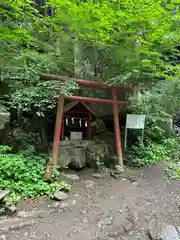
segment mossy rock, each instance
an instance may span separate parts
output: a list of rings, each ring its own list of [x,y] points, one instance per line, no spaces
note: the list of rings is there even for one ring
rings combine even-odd
[[[58,166],[63,169],[66,168],[70,167],[75,169],[79,169],[83,168],[86,164],[86,149],[83,147],[76,147],[71,145],[67,146],[69,145],[61,147],[60,148],[58,160]]]
[[[0,105],[0,144],[5,144],[7,139],[8,133],[8,127],[10,120],[10,114],[3,105]]]
[[[4,129],[5,127],[6,129],[6,125],[9,123],[10,119],[10,114],[3,105],[0,105],[0,130]]]
[[[104,166],[108,166],[110,163],[110,154],[108,145],[105,142],[101,141],[93,141],[95,142],[90,142],[87,147],[87,165],[90,167],[95,168],[99,168]]]
[[[68,167],[71,161],[71,155],[70,153],[71,147],[67,146],[63,146],[65,147],[60,147],[60,149],[58,159],[58,166],[63,169],[65,168],[69,168]]]

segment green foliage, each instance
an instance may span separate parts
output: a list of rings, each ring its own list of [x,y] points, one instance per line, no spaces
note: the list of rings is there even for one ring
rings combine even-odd
[[[157,142],[160,142],[162,138],[169,137],[174,134],[173,123],[173,117],[179,109],[180,102],[179,101],[180,97],[179,92],[180,94],[180,78],[176,77],[170,81],[166,80],[161,81],[155,85],[155,86],[132,97],[131,102],[130,111],[134,113],[147,115],[146,116],[145,133],[145,137]]]
[[[68,81],[62,82],[54,81],[52,82],[49,81],[45,82],[41,82],[39,83],[35,86],[23,88],[22,90],[16,90],[12,95],[11,101],[10,104],[11,107],[18,108],[25,112],[32,110],[38,115],[36,116],[44,116],[44,112],[45,112],[49,109],[53,109],[56,105],[57,100],[59,96],[59,93],[66,95],[71,95],[72,91],[76,89],[78,89],[77,88],[76,84],[72,83],[72,81]]]
[[[71,89],[77,88],[75,84],[68,80],[60,82],[55,81],[53,82],[41,82],[39,79],[40,72],[49,72],[57,74],[61,72],[60,66],[63,68],[64,63],[61,61],[65,59],[62,55],[63,54],[60,50],[63,41],[61,33],[54,28],[54,32],[51,31],[50,20],[42,18],[35,6],[36,6],[35,2],[30,0],[20,1],[8,1],[4,0],[0,8],[0,12],[2,16],[0,20],[1,25],[0,46],[0,75],[1,81],[5,82],[10,86],[9,103],[10,107],[16,108],[22,111],[35,111],[39,117],[43,115],[45,111],[54,107],[59,94],[71,94]],[[65,51],[68,52],[67,48],[64,46]]]
[[[178,163],[173,163],[169,164],[167,170],[166,168],[165,172],[169,179],[174,180],[180,180],[180,162],[176,162]]]
[[[122,0],[120,4],[119,1],[86,1],[79,2],[67,0],[65,1],[58,0],[49,2],[55,9],[55,15],[52,21],[53,23],[62,22],[66,33],[80,42],[87,42],[92,43],[92,49],[95,57],[93,60],[99,65],[101,77],[107,81],[118,84],[124,82],[132,83],[132,81],[137,83],[144,82],[148,83],[160,76],[170,77],[167,72],[172,66],[167,61],[165,62],[162,56],[162,51],[169,49],[173,50],[178,41],[179,37],[178,32],[179,27],[176,21],[179,21],[179,10],[178,1],[174,1],[167,6],[163,6],[162,1],[151,1],[151,5],[146,1],[141,0],[135,1]],[[171,10],[173,8],[173,15]],[[98,59],[95,58],[99,55]],[[88,53],[88,59],[90,58]]]
[[[174,78],[170,81],[165,80],[161,81],[151,88],[144,91],[137,96],[137,95],[132,97],[132,104],[131,108],[133,112],[137,112],[140,114],[144,114],[147,116],[147,120],[149,120],[154,123],[158,121],[160,122],[164,122],[176,112],[179,107],[180,102],[179,101],[180,79],[180,75],[176,75],[178,76]]]
[[[107,128],[105,123],[100,119],[98,118],[99,119],[95,119],[97,120],[93,122],[93,126],[94,134],[98,134],[107,132]]]
[[[126,152],[125,159],[128,165],[136,166],[140,166],[149,165],[155,164],[161,161],[163,161],[168,157],[173,158],[174,152],[177,151],[177,145],[178,147],[177,139],[171,138],[167,139],[165,139],[160,142],[162,143],[153,142],[149,140],[150,141],[145,141],[145,143],[144,144],[140,143],[138,145],[134,146]]]
[[[43,178],[45,167],[45,159],[41,156],[34,155],[29,153],[28,155],[24,154],[18,153],[20,154],[0,154],[0,189],[10,189],[11,193],[9,200],[9,204],[17,200],[22,197],[33,198],[41,196],[48,196],[52,194],[57,190],[68,191],[70,190],[70,185],[64,182],[56,182],[57,176],[53,173],[51,183],[48,183],[43,180]]]
[[[4,146],[0,145],[0,154],[6,153],[11,151],[12,150],[11,147],[7,146]]]

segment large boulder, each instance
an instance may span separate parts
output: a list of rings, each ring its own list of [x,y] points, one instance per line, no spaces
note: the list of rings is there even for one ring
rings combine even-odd
[[[58,159],[58,165],[61,169],[68,168],[69,165],[71,161],[71,157],[70,154],[71,150],[71,146],[60,146],[59,154]]]
[[[60,147],[58,161],[58,166],[61,168],[68,168],[68,166],[69,166],[74,169],[79,169],[83,168],[86,164],[86,148],[87,142],[82,142],[81,144],[78,142],[73,142],[69,141],[65,142],[66,141],[62,142],[61,141]]]
[[[72,148],[70,152],[71,160],[70,167],[74,169],[80,169],[84,167],[85,167],[86,163],[86,149],[83,147],[76,147]]]
[[[114,156],[115,152],[116,152],[115,147],[115,134],[111,132],[107,131],[106,132],[98,134],[99,135],[95,137],[98,137],[96,138],[104,142],[108,145],[108,149],[109,149],[111,155]]]
[[[93,168],[98,168],[105,165],[109,165],[110,158],[110,154],[108,144],[107,144],[103,141],[97,140],[99,141],[93,141],[89,142],[88,146],[87,147],[87,165]]]
[[[3,105],[0,105],[0,144],[4,144],[8,133],[7,131],[10,120],[10,114]]]

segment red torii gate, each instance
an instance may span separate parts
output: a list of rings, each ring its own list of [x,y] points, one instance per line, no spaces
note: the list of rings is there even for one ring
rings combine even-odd
[[[116,141],[116,150],[118,162],[119,165],[123,165],[123,161],[121,143],[121,138],[119,122],[118,104],[122,106],[130,105],[129,104],[129,102],[119,101],[117,99],[117,90],[121,91],[122,92],[135,92],[140,90],[136,87],[114,86],[107,85],[102,83],[97,83],[97,82],[79,79],[73,78],[69,78],[74,81],[80,86],[82,86],[92,88],[100,88],[104,89],[106,88],[110,88],[112,92],[112,100],[95,98],[91,98],[78,96],[60,96],[58,101],[56,119],[55,127],[53,144],[52,157],[52,161],[53,165],[57,164],[59,150],[59,146],[61,130],[63,113],[64,103],[64,99],[83,101],[96,103],[111,104],[112,104],[113,110],[114,122],[114,126]],[[65,77],[54,75],[42,74],[41,73],[40,78],[46,80],[61,80],[67,77]]]

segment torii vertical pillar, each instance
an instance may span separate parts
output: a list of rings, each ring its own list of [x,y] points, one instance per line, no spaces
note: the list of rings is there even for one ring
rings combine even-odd
[[[117,95],[116,88],[112,88],[112,98],[114,101],[112,105],[113,105],[113,110],[114,124],[114,128],[116,140],[116,149],[118,164],[122,166],[123,166],[123,159],[122,155],[121,140],[120,130],[119,121],[119,117],[117,101]]]
[[[59,149],[60,137],[62,125],[63,116],[64,100],[64,96],[60,96],[58,102],[57,108],[56,121],[54,135],[53,145],[52,156],[52,165],[55,166],[57,165]]]
[[[62,121],[61,132],[61,140],[64,140],[64,117],[62,117]]]

